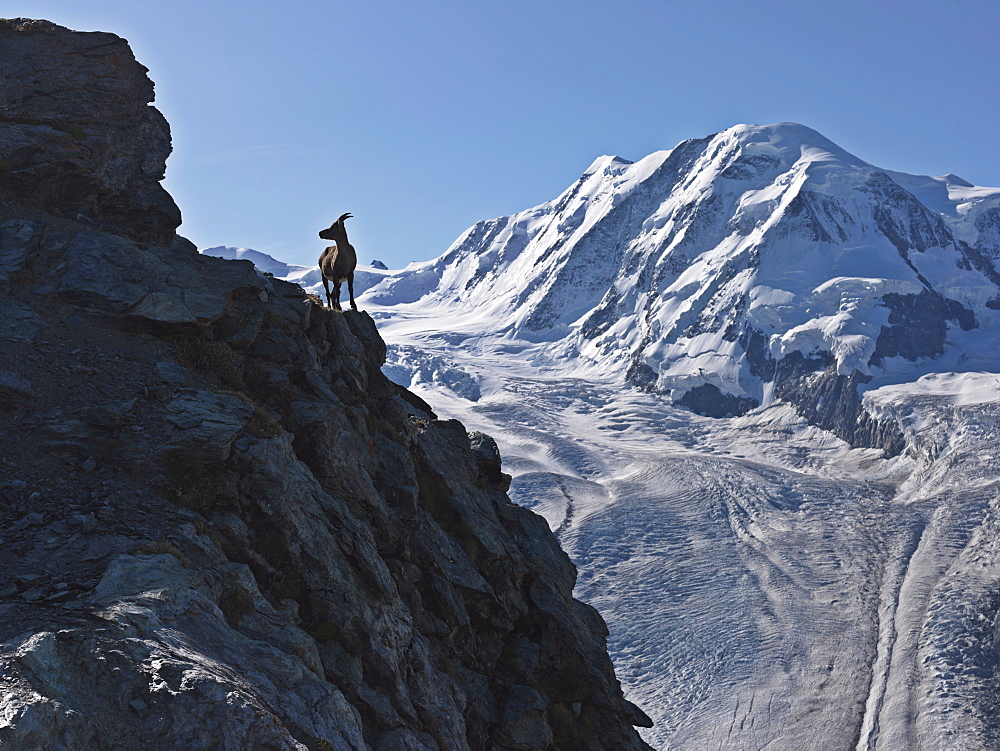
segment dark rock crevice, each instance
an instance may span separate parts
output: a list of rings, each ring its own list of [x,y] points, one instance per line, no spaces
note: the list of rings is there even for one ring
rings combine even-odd
[[[775,385],[777,395],[794,406],[797,412],[810,423],[833,433],[855,447],[880,448],[889,456],[895,456],[905,448],[905,441],[899,427],[893,423],[879,421],[871,417],[864,409],[858,387],[871,379],[855,370],[849,375],[838,374],[833,357],[826,352],[814,357],[806,357],[794,351],[776,364]]]
[[[727,338],[737,336],[752,375],[764,382],[774,382],[776,396],[789,404],[809,423],[829,431],[854,447],[880,448],[889,456],[897,455],[906,447],[902,433],[895,424],[875,419],[864,409],[859,389],[871,379],[856,370],[848,375],[838,374],[835,360],[829,352],[820,352],[807,356],[795,351],[776,361],[771,357],[765,336],[751,326],[746,326],[741,334],[737,334],[738,326],[733,325],[726,333]],[[755,399],[725,393],[712,384],[704,384],[686,392],[677,400],[678,404],[704,416],[715,417],[740,416],[759,406]],[[648,378],[655,384],[655,372]]]

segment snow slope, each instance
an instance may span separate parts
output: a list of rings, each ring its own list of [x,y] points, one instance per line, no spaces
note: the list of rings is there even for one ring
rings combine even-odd
[[[975,749],[1000,747],[1000,407],[996,259],[1000,238],[993,226],[1000,190],[974,187],[953,176],[931,178],[880,171],[801,125],[737,126],[633,163],[603,156],[558,200],[471,228],[439,259],[389,273],[361,299],[390,345],[386,373],[426,398],[439,413],[497,438],[516,500],[544,515],[579,568],[577,595],[598,607],[609,624],[611,653],[628,696],[657,722],[644,736],[661,749]],[[712,398],[734,417],[711,418]]]
[[[597,607],[609,623],[611,654],[628,696],[657,722],[644,736],[656,748],[804,749],[825,748],[991,748],[1000,743],[996,683],[1000,611],[1000,375],[994,373],[940,373],[866,392],[867,407],[906,432],[907,450],[888,460],[878,449],[855,449],[779,404],[727,420],[701,417],[656,395],[584,378],[564,377],[497,354],[475,355],[444,347],[429,353],[410,344],[393,354],[393,368],[408,364],[412,387],[443,415],[495,436],[513,481],[511,497],[544,516],[579,569],[578,596]],[[476,399],[461,395],[471,381],[479,387]]]

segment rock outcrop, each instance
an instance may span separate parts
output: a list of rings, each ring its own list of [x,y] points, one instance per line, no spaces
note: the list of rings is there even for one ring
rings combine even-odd
[[[171,147],[169,126],[160,112],[147,104],[153,100],[153,86],[144,67],[137,63],[126,41],[110,33],[71,33],[47,20],[5,19],[0,20],[0,149],[0,195],[43,208],[53,213],[87,222],[144,243],[168,245],[180,220],[180,211],[160,184]]]
[[[251,263],[202,256],[174,232],[178,212],[158,183],[170,145],[166,123],[148,104],[153,87],[123,40],[109,34],[80,34],[43,21],[0,21],[3,199],[0,205],[0,512],[3,518],[0,552],[0,745],[14,749],[144,748],[157,749],[647,749],[633,728],[649,720],[623,697],[605,647],[606,626],[596,610],[572,598],[576,571],[541,518],[510,501],[495,442],[452,421],[437,419],[427,404],[382,376],[385,346],[366,313],[325,311],[296,286],[256,272]]]

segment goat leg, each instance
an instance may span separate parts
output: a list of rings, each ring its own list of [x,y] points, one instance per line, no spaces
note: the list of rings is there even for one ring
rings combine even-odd
[[[332,308],[333,307],[333,303],[330,290],[329,285],[327,278],[323,275],[322,280],[323,284],[326,294],[328,306]]]

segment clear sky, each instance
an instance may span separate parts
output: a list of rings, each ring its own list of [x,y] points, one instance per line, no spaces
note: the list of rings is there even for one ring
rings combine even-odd
[[[6,0],[3,15],[45,18],[79,30],[108,30],[126,37],[156,83],[157,103],[172,125],[174,145],[165,183],[185,215],[181,232],[199,246],[232,245],[255,248],[287,261],[312,265],[325,244],[316,234],[346,210],[356,215],[348,226],[362,263],[378,257],[392,267],[437,256],[474,221],[512,213],[554,198],[602,153],[633,159],[740,123],[803,122],[863,159],[889,169],[936,175],[952,172],[978,185],[1000,185],[1000,1],[968,0],[956,4],[924,0],[742,0],[575,2],[324,1],[192,0],[155,3],[127,0]]]

